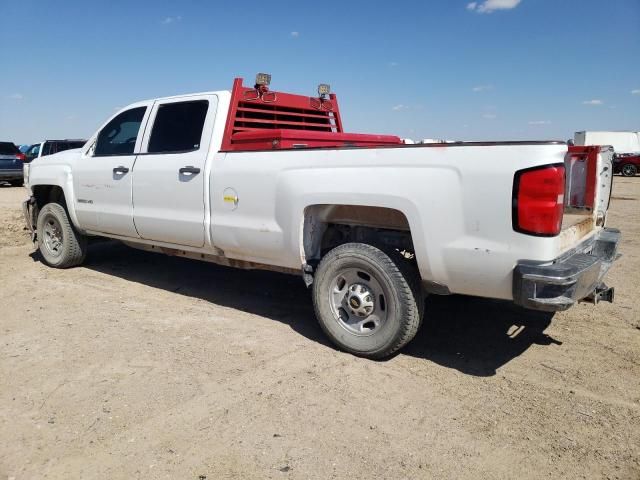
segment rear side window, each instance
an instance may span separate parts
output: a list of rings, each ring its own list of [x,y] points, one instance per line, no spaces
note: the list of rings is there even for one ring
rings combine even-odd
[[[159,106],[150,139],[148,149],[148,153],[166,153],[192,151],[200,148],[202,133],[208,107],[208,100],[164,104]]]
[[[65,141],[63,142],[57,142],[57,152],[60,152],[71,149],[75,149],[83,147],[85,142],[80,141],[76,142]]]
[[[19,149],[12,143],[10,142],[0,142],[0,154],[5,155],[11,155],[20,153]]]
[[[94,156],[119,155],[126,155],[133,154],[141,123],[147,107],[138,107],[121,113],[111,120],[101,131],[98,136],[95,149]]]
[[[68,142],[64,144],[60,150],[64,150],[82,148],[86,142],[84,141],[77,141],[73,142]]]
[[[42,148],[42,156],[46,156],[55,153],[54,145],[53,142],[45,142]]]

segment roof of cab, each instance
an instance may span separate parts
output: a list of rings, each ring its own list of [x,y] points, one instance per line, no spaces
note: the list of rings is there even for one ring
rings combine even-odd
[[[219,90],[217,91],[211,91],[191,93],[175,95],[171,96],[161,97],[143,100],[130,104],[123,108],[128,108],[153,102],[186,98],[190,97],[206,95],[231,95],[231,91],[227,90]]]

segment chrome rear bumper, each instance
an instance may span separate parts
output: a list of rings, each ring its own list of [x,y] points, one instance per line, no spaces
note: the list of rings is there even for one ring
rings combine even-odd
[[[545,311],[556,311],[565,310],[580,301],[589,301],[593,303],[600,301],[613,301],[614,289],[606,286],[602,281],[614,261],[619,257],[617,250],[621,234],[617,229],[608,228],[600,231],[597,235],[580,245],[575,249],[550,263],[543,264],[526,261],[519,262],[513,273],[513,290],[514,302],[526,308]]]

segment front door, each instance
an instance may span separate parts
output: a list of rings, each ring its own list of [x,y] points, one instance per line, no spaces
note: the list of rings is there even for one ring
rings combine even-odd
[[[143,239],[159,241],[180,245],[199,247],[204,246],[205,238],[205,165],[210,146],[218,98],[214,95],[195,95],[178,99],[159,100],[154,104],[140,154],[136,159],[133,175],[133,214],[136,229]]]
[[[138,238],[133,221],[132,190],[132,172],[136,154],[140,149],[145,124],[151,109],[151,103],[138,105],[116,115],[101,129],[92,145],[86,148],[74,169],[74,177],[75,207],[80,225],[87,230]]]

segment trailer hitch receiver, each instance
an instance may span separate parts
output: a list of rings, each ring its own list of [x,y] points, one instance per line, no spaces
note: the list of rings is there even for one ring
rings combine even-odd
[[[613,303],[614,299],[614,287],[608,287],[602,282],[589,296],[585,297],[582,301],[591,303],[596,304],[602,301]]]

